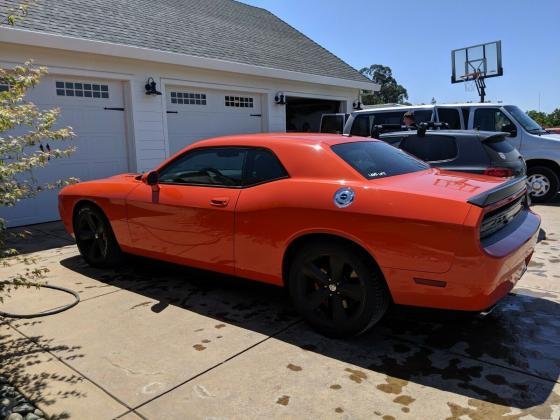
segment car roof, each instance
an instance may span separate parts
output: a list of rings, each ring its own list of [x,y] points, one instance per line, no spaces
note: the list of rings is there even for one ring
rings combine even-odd
[[[426,135],[446,136],[452,135],[456,137],[476,137],[483,140],[493,137],[504,137],[509,134],[505,132],[483,131],[477,130],[452,130],[440,129],[438,130],[430,130],[426,131]],[[399,136],[406,136],[417,135],[417,130],[407,130],[405,131],[398,131],[383,133],[381,135],[382,137]]]
[[[413,110],[432,109],[435,107],[470,107],[474,106],[479,107],[496,107],[511,106],[514,104],[504,103],[491,103],[487,102],[483,103],[466,102],[464,103],[444,103],[416,105],[403,105],[395,106],[393,105],[385,107],[368,108],[361,110],[357,110],[353,112],[354,114],[371,113],[375,113],[379,111],[401,111],[405,112],[409,110]]]
[[[259,147],[271,147],[276,146],[281,147],[288,144],[294,144],[317,145],[322,144],[330,146],[337,144],[349,142],[352,138],[355,141],[369,141],[376,141],[375,139],[352,136],[326,133],[258,133],[254,134],[248,134],[224,136],[199,141],[194,144],[199,147],[222,146],[236,146]]]

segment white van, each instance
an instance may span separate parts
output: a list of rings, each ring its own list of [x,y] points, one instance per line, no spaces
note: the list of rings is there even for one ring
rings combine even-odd
[[[386,107],[360,110],[352,112],[347,118],[343,130],[344,134],[369,137],[373,125],[388,124],[402,124],[404,114],[409,111],[413,112],[416,123],[430,121],[447,123],[450,129],[475,129],[487,131],[498,131],[510,133],[509,140],[517,148],[524,158],[527,164],[528,181],[531,189],[531,196],[534,202],[546,202],[556,196],[560,187],[560,135],[549,133],[541,127],[517,106],[500,103],[465,103],[461,104],[437,104],[433,105]]]

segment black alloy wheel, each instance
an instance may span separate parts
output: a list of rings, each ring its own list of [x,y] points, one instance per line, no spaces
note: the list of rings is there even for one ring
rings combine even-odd
[[[89,265],[96,267],[109,267],[117,265],[121,258],[121,252],[110,225],[104,214],[99,210],[92,206],[86,206],[79,209],[74,220],[74,231],[77,245],[80,253]]]
[[[365,331],[381,319],[389,306],[390,298],[386,285],[379,271],[373,262],[356,250],[337,243],[312,243],[305,247],[295,259],[290,272],[289,283],[291,296],[297,309],[311,326],[323,334],[338,337],[344,337],[356,335]]]

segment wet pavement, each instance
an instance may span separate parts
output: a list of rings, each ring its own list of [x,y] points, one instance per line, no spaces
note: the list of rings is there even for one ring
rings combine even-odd
[[[32,227],[33,239],[17,243],[22,251],[50,269],[49,282],[79,291],[83,301],[78,306],[58,315],[30,320],[14,320],[0,325],[0,370],[42,409],[56,418],[265,418],[494,419],[560,419],[560,205],[535,206],[543,220],[541,240],[528,270],[516,288],[495,310],[482,319],[449,312],[395,307],[379,325],[363,336],[350,340],[333,340],[314,333],[296,316],[283,289],[138,258],[130,258],[126,265],[117,270],[92,269],[85,264],[58,222]],[[62,302],[62,297],[35,290],[18,291],[1,308],[22,311],[49,309]],[[18,266],[0,269],[5,273],[17,271]]]

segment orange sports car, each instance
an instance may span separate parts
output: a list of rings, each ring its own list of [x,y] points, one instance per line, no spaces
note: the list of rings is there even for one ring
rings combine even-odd
[[[123,252],[234,275],[287,287],[298,311],[315,328],[328,335],[347,336],[361,333],[380,320],[390,303],[468,311],[486,310],[507,294],[525,271],[536,243],[541,219],[528,208],[525,179],[505,179],[436,169],[387,143],[371,139],[327,134],[257,134],[212,139],[193,143],[148,173],[123,175],[69,186],[60,191],[59,207],[66,229],[75,237],[81,255],[91,266],[106,267],[117,264]]]

